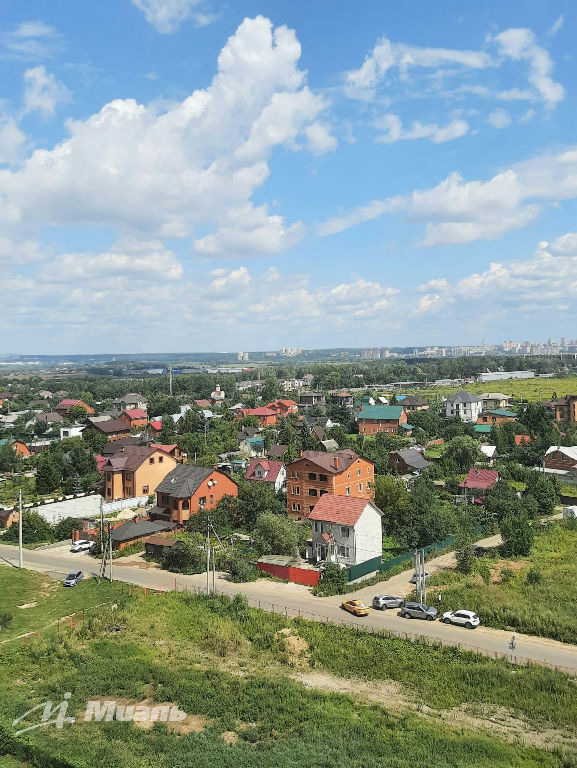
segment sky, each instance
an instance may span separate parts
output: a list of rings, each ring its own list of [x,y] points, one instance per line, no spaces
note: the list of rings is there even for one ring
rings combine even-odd
[[[577,336],[577,115],[576,8],[569,0],[484,0],[411,0],[402,4],[375,0],[99,0],[98,4],[71,0],[0,0],[0,352],[35,354],[189,352],[303,348],[480,344]]]

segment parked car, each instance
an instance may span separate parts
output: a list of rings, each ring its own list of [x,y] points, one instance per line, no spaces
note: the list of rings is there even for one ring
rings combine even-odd
[[[480,620],[477,614],[471,611],[465,610],[458,610],[456,611],[448,611],[444,613],[441,620],[447,624],[452,624],[464,626],[468,629],[472,629],[478,627],[480,623]]]
[[[432,606],[428,606],[422,603],[406,602],[401,609],[401,613],[404,618],[418,618],[433,621],[436,619],[438,612],[436,608]]]
[[[349,600],[342,603],[341,607],[346,611],[358,617],[361,616],[365,616],[369,614],[370,608],[363,603],[362,601],[358,600]]]
[[[83,571],[77,571],[76,572],[72,572],[63,580],[63,585],[69,587],[73,587],[77,585],[83,578]]]
[[[399,608],[403,606],[404,602],[403,598],[393,596],[389,595],[378,595],[373,598],[372,607],[379,610],[384,610],[390,608]]]
[[[411,578],[410,581],[410,583],[415,584],[417,583],[417,573],[415,572]],[[425,579],[429,578],[430,576],[431,575],[427,572],[425,572],[424,577],[425,575]]]
[[[70,549],[70,552],[73,553],[90,550],[93,545],[93,542],[88,540],[78,540],[73,543]]]

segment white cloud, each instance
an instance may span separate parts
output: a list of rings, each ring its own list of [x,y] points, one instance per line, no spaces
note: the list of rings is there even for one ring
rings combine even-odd
[[[50,150],[36,150],[17,172],[0,171],[0,187],[4,205],[0,207],[0,219],[8,219],[12,226],[34,231],[45,225],[85,224],[116,228],[122,233],[132,232],[142,236],[196,237],[195,244],[201,253],[232,255],[243,253],[276,253],[294,243],[302,229],[299,223],[285,223],[281,215],[269,215],[266,205],[254,206],[250,197],[269,175],[268,156],[280,145],[293,152],[309,145],[316,151],[332,148],[328,134],[317,126],[327,103],[307,89],[304,73],[297,67],[302,49],[293,31],[285,27],[274,28],[267,18],[246,19],[226,43],[218,58],[218,71],[208,87],[169,107],[144,106],[131,99],[115,100],[87,119],[68,121],[69,137]]]
[[[555,21],[552,25],[548,32],[548,36],[554,36],[560,31],[564,24],[565,19],[564,14],[561,14]]]
[[[490,113],[487,119],[487,123],[496,129],[502,129],[509,126],[511,123],[511,116],[506,110],[502,109],[496,109]]]
[[[308,148],[315,154],[323,154],[327,152],[336,150],[338,143],[337,139],[331,135],[329,128],[323,123],[318,121],[308,126],[305,130]]]
[[[392,143],[402,140],[410,140],[428,138],[434,143],[443,143],[466,135],[469,131],[469,125],[465,120],[459,119],[454,120],[442,127],[437,124],[423,124],[417,121],[413,122],[410,128],[403,130],[401,118],[393,114],[386,114],[376,121],[376,127],[386,132],[377,136],[376,141],[382,143]]]
[[[25,71],[24,78],[25,87],[24,96],[24,113],[27,114],[37,110],[45,117],[52,116],[59,105],[70,101],[71,95],[67,87],[56,79],[52,73],[46,71],[45,66],[39,66]]]
[[[523,28],[513,28],[500,33],[494,38],[502,55],[516,61],[526,61],[529,65],[529,82],[533,85],[548,109],[552,109],[556,104],[564,98],[564,89],[562,85],[554,81],[551,76],[554,68],[553,62],[548,52],[543,47],[538,45],[534,34],[531,30]]]
[[[545,242],[540,244],[540,249],[549,251],[552,255],[571,256],[577,256],[577,233],[567,233],[557,238],[550,243]]]
[[[0,164],[14,164],[19,160],[22,148],[26,138],[24,134],[18,126],[14,118],[10,116],[0,116]]]
[[[181,23],[190,18],[196,25],[201,27],[210,24],[217,17],[203,9],[205,5],[204,0],[132,0],[133,5],[143,12],[147,21],[159,32],[163,34],[171,34],[177,31]]]
[[[60,39],[58,31],[53,27],[40,20],[31,20],[22,22],[11,30],[3,32],[0,36],[0,49],[3,49],[3,55],[13,58],[25,60],[38,60],[50,58],[58,47]]]
[[[466,243],[478,240],[495,240],[507,231],[524,227],[536,218],[543,202],[577,198],[577,146],[552,155],[545,155],[521,162],[485,181],[465,181],[459,173],[453,173],[435,187],[423,190],[416,190],[410,195],[372,201],[368,206],[361,206],[328,219],[317,228],[320,235],[335,234],[369,220],[375,219],[387,213],[404,212],[410,222],[425,222],[425,235],[421,244],[427,246]]]

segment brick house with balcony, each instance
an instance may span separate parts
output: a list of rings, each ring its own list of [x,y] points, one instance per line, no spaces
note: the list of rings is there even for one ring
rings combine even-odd
[[[555,421],[562,423],[573,423],[577,422],[577,395],[565,395],[564,397],[554,401],[552,401],[550,405],[553,411]]]
[[[514,412],[503,409],[494,409],[481,413],[477,420],[477,425],[485,424],[498,425],[516,420],[516,415]]]
[[[407,423],[407,414],[402,406],[390,405],[367,405],[361,404],[360,409],[357,414],[357,419],[359,434],[368,435],[373,435],[378,433],[393,434],[397,434],[409,432],[410,428]]]
[[[164,477],[156,488],[156,507],[150,510],[150,515],[152,519],[169,520],[181,526],[193,516],[203,509],[213,509],[225,495],[238,497],[238,486],[227,474],[210,467],[203,467],[187,464],[180,464]]]
[[[374,465],[351,450],[341,450],[330,453],[309,450],[303,452],[300,458],[287,465],[287,515],[293,519],[306,519],[320,497],[328,493],[332,495],[372,500],[374,493]]]
[[[102,466],[102,471],[104,478],[104,495],[106,501],[144,496],[151,494],[168,473],[178,465],[175,458],[154,447],[127,444],[107,458],[106,462]]]
[[[130,429],[145,427],[148,423],[148,416],[147,412],[141,409],[125,409],[120,415],[119,419],[125,423]]]

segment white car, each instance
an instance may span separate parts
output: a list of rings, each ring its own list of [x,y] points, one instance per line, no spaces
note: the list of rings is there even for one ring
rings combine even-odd
[[[456,611],[448,611],[443,614],[441,621],[447,624],[453,624],[463,626],[468,629],[472,629],[478,627],[480,623],[480,620],[477,614],[471,611],[465,610],[458,610]]]
[[[93,542],[88,540],[78,540],[73,543],[70,549],[70,553],[76,553],[84,551],[91,549]]]

